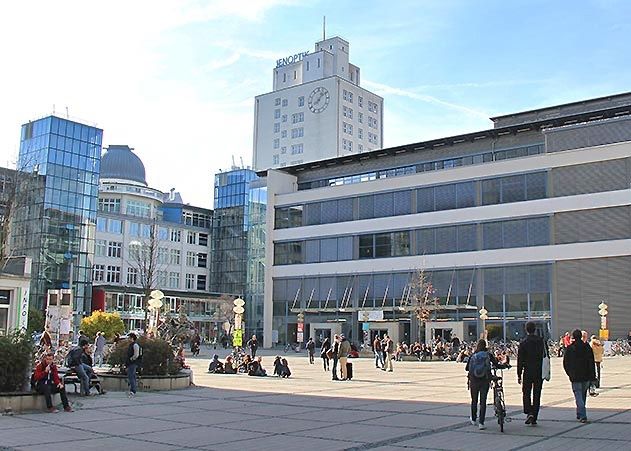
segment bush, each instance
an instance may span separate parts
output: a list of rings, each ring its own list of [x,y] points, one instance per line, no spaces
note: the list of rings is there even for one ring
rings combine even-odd
[[[21,391],[23,387],[30,377],[29,371],[33,356],[33,344],[30,336],[19,331],[15,331],[5,336],[0,336],[0,392],[8,392]]]
[[[86,335],[92,339],[96,338],[96,333],[100,331],[104,332],[106,339],[111,340],[115,334],[121,334],[124,332],[125,328],[124,324],[118,313],[106,313],[98,310],[93,312],[90,316],[82,319],[80,328],[83,330]]]
[[[140,366],[140,375],[159,375],[176,374],[182,369],[181,365],[177,362],[172,348],[170,344],[164,340],[160,339],[149,339],[142,337],[137,340],[142,348],[142,362]],[[131,340],[121,340],[116,345],[109,355],[108,362],[112,367],[117,367],[122,373],[125,369],[128,350]]]

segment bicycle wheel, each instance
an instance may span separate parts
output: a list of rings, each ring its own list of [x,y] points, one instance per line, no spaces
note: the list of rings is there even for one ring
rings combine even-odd
[[[494,401],[495,412],[497,417],[498,423],[501,432],[504,432],[504,426],[506,414],[503,392],[498,389],[495,394]]]

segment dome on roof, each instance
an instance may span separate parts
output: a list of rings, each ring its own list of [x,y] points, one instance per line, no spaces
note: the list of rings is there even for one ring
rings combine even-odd
[[[144,165],[140,159],[132,150],[128,145],[110,145],[101,159],[101,168],[100,175],[101,179],[118,179],[136,182],[147,186],[145,175],[145,169]]]

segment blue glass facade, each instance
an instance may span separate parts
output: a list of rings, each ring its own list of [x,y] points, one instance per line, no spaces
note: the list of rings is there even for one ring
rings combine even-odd
[[[42,197],[16,218],[14,241],[16,250],[33,258],[33,275],[31,289],[31,305],[41,309],[45,304],[47,289],[68,288],[71,280],[74,296],[74,308],[79,318],[82,313],[90,311],[91,291],[91,271],[94,252],[94,239],[96,219],[101,152],[103,131],[95,127],[52,116],[22,125],[18,170],[38,174],[44,177],[45,190]]]
[[[236,169],[215,175],[213,224],[212,228],[213,258],[211,277],[211,291],[236,294],[245,296],[248,258],[249,188],[250,182],[257,179],[256,173],[249,169]]]

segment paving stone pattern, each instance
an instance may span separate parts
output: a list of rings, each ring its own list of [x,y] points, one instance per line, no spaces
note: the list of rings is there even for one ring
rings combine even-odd
[[[323,371],[319,360],[310,366],[305,355],[293,354],[288,357],[293,373],[291,379],[257,378],[241,375],[210,375],[205,373],[211,351],[207,349],[203,357],[188,360],[194,370],[196,387],[186,390],[141,394],[129,400],[123,392],[90,398],[71,398],[76,409],[74,413],[34,413],[0,417],[0,450],[131,450],[135,451],[190,450],[255,451],[369,449],[382,450],[428,449],[439,450],[611,450],[631,449],[631,358],[623,357],[607,359],[603,366],[603,386],[598,397],[588,399],[588,413],[591,423],[584,426],[576,421],[573,397],[559,359],[553,359],[552,381],[544,385],[543,404],[538,427],[526,427],[521,409],[521,395],[514,368],[505,372],[505,391],[511,420],[500,434],[491,405],[487,409],[487,430],[480,431],[468,423],[469,401],[463,364],[449,362],[395,362],[395,371],[391,373],[378,370],[371,359],[354,360],[356,378],[352,381],[331,381],[330,374]],[[271,370],[272,355],[265,351],[264,366]]]

